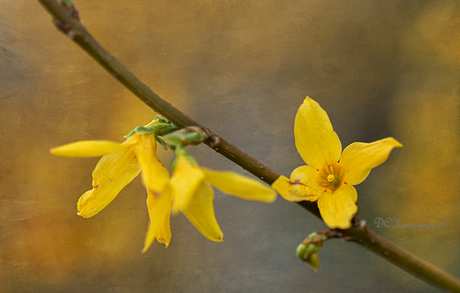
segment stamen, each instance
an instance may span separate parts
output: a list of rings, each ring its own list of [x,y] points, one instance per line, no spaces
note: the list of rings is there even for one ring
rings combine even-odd
[[[341,186],[343,182],[344,172],[345,172],[343,168],[338,164],[331,164],[320,170],[318,176],[318,184],[327,190],[333,192]]]

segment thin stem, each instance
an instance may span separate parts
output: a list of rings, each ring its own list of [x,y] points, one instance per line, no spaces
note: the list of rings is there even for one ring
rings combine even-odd
[[[59,29],[75,42],[104,68],[116,79],[147,105],[155,111],[161,114],[179,127],[196,126],[202,129],[207,133],[209,137],[204,143],[222,155],[268,184],[272,183],[281,175],[276,172],[240,149],[222,138],[213,132],[173,106],[154,92],[117,60],[95,40],[78,19],[78,14],[75,9],[62,5],[55,0],[38,0],[54,18],[54,22]],[[320,217],[316,203],[308,202],[302,202],[300,205],[318,217]]]
[[[338,230],[343,234],[343,238],[348,241],[352,241],[363,246],[396,265],[411,274],[441,289],[453,292],[460,292],[460,282],[458,279],[435,266],[415,256],[368,228],[366,221],[360,220],[357,225],[353,225],[350,229],[344,230]]]
[[[54,18],[54,22],[59,29],[75,42],[92,57],[114,77],[146,104],[154,110],[167,118],[179,127],[196,126],[204,130],[210,137],[204,142],[214,150],[269,184],[273,183],[280,175],[262,163],[228,142],[180,111],[169,103],[161,98],[129,71],[108,52],[91,36],[78,19],[78,13],[73,9],[59,3],[55,0],[38,0]],[[367,228],[364,221],[358,222],[359,224],[353,226],[349,229],[340,231],[345,239],[359,243],[384,258],[396,264],[417,277],[446,290],[460,292],[460,281],[436,267],[414,256]],[[297,203],[321,219],[316,203],[305,201]]]

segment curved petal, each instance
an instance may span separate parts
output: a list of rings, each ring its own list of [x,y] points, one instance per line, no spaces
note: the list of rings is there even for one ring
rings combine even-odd
[[[361,143],[359,142],[350,144],[344,151],[340,160],[340,164],[346,171],[344,178],[344,181],[352,185],[357,185],[366,179],[372,169],[378,166],[386,161],[391,151],[396,147],[403,147],[400,143],[393,138],[389,137],[372,143]]]
[[[318,199],[322,195],[323,191],[318,185],[316,181],[318,171],[312,167],[306,166],[302,166],[297,168],[292,172],[290,180],[284,176],[280,176],[271,186],[285,199],[289,201],[294,201],[296,202],[305,200],[312,201],[312,202]]]
[[[310,188],[315,189],[319,189],[319,186],[317,180],[318,174],[318,170],[312,167],[304,165],[304,166],[297,167],[291,174],[290,179],[293,182],[300,182],[306,185]]]
[[[159,243],[163,243],[166,248],[169,244],[171,239],[170,218],[171,206],[173,198],[170,189],[168,185],[166,185],[162,193],[154,193],[148,190],[147,205],[150,221],[149,226],[144,246],[142,253],[146,252],[156,238]]]
[[[92,185],[93,189],[88,191],[81,196],[77,204],[78,215],[79,215],[85,218],[91,217],[97,214],[111,202],[125,186],[131,182],[140,172],[140,169],[132,148],[128,148],[102,157],[99,161],[94,170],[92,175],[93,179]]]
[[[332,228],[348,229],[351,225],[351,220],[353,216],[358,210],[356,203],[357,197],[357,193],[355,188],[350,185],[344,184],[339,188],[334,193],[326,192],[318,199],[318,207],[322,218],[326,225]]]
[[[145,186],[149,190],[153,192],[159,192],[163,190],[165,185],[170,181],[169,173],[167,170],[159,160],[156,155],[156,140],[154,134],[143,134],[138,142],[135,147],[134,150],[142,171],[141,175]]]
[[[342,150],[342,146],[340,140],[334,131],[328,116],[326,112],[322,109],[318,103],[308,97],[307,97],[298,110],[295,120],[294,131],[296,148],[306,164],[317,169],[320,169],[325,166],[338,162]]]
[[[199,167],[193,165],[186,159],[182,156],[178,156],[175,167],[173,175],[171,179],[172,190],[174,199],[173,208],[173,212],[185,209],[189,204],[195,194],[197,189],[203,181],[205,176]]]
[[[300,188],[295,186],[296,185],[292,182],[286,177],[281,175],[281,176],[276,179],[272,184],[272,188],[278,192],[285,200],[296,202],[302,201],[307,199],[306,194],[301,192],[302,186]]]
[[[223,237],[223,234],[219,226],[215,217],[214,209],[213,204],[213,199],[214,193],[212,188],[210,184],[204,181],[202,181],[195,194],[192,198],[188,206],[180,211],[187,217],[187,218],[197,229],[204,236],[212,241],[221,242]]]
[[[239,174],[235,172],[225,171],[218,171],[202,168],[202,170],[205,175],[205,180],[223,192],[232,195],[248,200],[260,201],[270,203],[276,199],[276,192],[271,187],[256,180]]]
[[[129,145],[103,140],[94,140],[90,141],[80,141],[60,146],[50,149],[51,154],[58,156],[65,157],[74,157],[78,158],[91,157],[97,157],[109,154],[123,149],[129,146]]]

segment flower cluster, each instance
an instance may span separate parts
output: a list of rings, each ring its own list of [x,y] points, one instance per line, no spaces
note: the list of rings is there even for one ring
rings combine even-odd
[[[213,171],[199,166],[195,160],[185,149],[187,145],[200,143],[208,136],[200,129],[195,127],[179,129],[162,118],[157,118],[144,127],[139,127],[129,133],[125,142],[119,143],[108,141],[81,141],[51,149],[51,154],[69,157],[91,157],[102,156],[93,172],[93,188],[82,195],[77,204],[78,215],[87,218],[94,216],[107,206],[125,186],[141,173],[143,183],[147,190],[147,205],[150,221],[148,232],[145,240],[143,252],[156,240],[168,247],[171,239],[170,222],[171,213],[182,212],[187,218],[204,236],[213,241],[222,241],[223,235],[215,217],[213,204],[214,186],[223,192],[249,200],[272,203],[276,197],[275,189],[284,199],[291,201],[317,201],[319,210],[323,220],[331,228],[348,229],[351,225],[351,220],[357,211],[357,192],[353,186],[364,181],[373,168],[385,162],[393,148],[403,146],[393,138],[387,138],[371,143],[353,143],[343,150],[340,140],[334,131],[327,115],[318,103],[307,97],[297,112],[294,129],[296,148],[307,165],[294,169],[289,179],[281,175],[272,185],[273,189],[254,179],[232,172]],[[172,164],[173,173],[172,177],[156,156],[157,142],[175,151],[176,156]],[[302,258],[317,268],[317,251],[309,249],[307,254],[303,254]]]
[[[158,136],[161,122],[156,118],[151,123],[128,134],[126,142],[120,143],[108,141],[80,141],[51,149],[51,153],[58,156],[73,157],[93,157],[102,156],[92,174],[93,180],[92,184],[93,188],[82,195],[77,204],[78,215],[88,218],[97,214],[109,204],[119,193],[122,189],[141,173],[143,183],[147,190],[147,205],[150,221],[148,230],[144,245],[143,252],[147,251],[155,239],[167,247],[171,241],[170,220],[171,211],[176,212],[181,211],[195,227],[207,238],[214,241],[222,241],[223,235],[217,223],[214,213],[213,200],[214,192],[211,185],[226,193],[240,197],[244,199],[271,203],[276,199],[276,192],[269,187],[258,181],[233,172],[221,172],[199,167],[195,161],[181,146],[174,148],[176,152],[176,158],[174,164],[174,171],[172,177],[156,156],[157,141],[164,143]]]

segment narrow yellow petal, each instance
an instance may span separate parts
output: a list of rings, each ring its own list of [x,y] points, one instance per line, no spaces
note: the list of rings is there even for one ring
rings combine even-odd
[[[101,140],[96,140],[92,141],[80,141],[64,145],[50,149],[51,154],[58,156],[65,157],[75,157],[79,158],[88,157],[96,157],[106,155],[123,149],[129,146],[129,145],[117,143],[116,142]]]
[[[306,164],[317,169],[320,169],[325,166],[338,162],[342,149],[340,140],[334,131],[328,116],[326,112],[322,109],[318,103],[308,97],[307,97],[299,109],[296,116],[295,121],[294,131],[296,148]]]
[[[169,182],[169,174],[167,170],[163,165],[158,159],[156,155],[156,140],[154,134],[143,134],[138,142],[135,147],[134,150],[142,171],[141,175],[142,175],[143,182],[147,189],[153,192],[154,191],[158,192],[163,190],[165,185]]]
[[[357,193],[355,188],[350,185],[344,184],[339,188],[334,193],[326,192],[318,199],[318,207],[322,218],[326,225],[332,228],[348,229],[351,225],[351,219],[356,213],[358,209],[356,203],[357,197]]]
[[[269,186],[257,180],[239,174],[235,172],[225,171],[215,171],[203,168],[202,170],[206,176],[205,180],[223,192],[232,195],[248,200],[260,201],[270,203],[276,199],[276,192]]]
[[[272,182],[272,186],[285,200],[297,202],[307,200],[312,202],[318,199],[323,192],[323,190],[317,186],[316,180],[318,171],[312,167],[306,166],[302,166],[297,168],[292,172],[290,180],[284,176],[280,176],[273,184]]]
[[[88,191],[81,196],[77,204],[78,214],[79,215],[86,218],[91,217],[97,214],[111,202],[125,186],[131,182],[139,173],[140,169],[133,151],[132,148],[127,148],[102,157],[96,166],[93,172],[93,189]]]
[[[192,198],[188,206],[184,209],[181,209],[183,213],[187,218],[198,230],[204,236],[212,241],[221,242],[223,238],[223,234],[219,226],[215,217],[213,202],[213,198],[214,194],[213,190],[210,184],[204,181],[202,181],[195,194]]]
[[[400,143],[393,138],[390,137],[370,143],[361,143],[359,142],[350,144],[344,151],[340,160],[340,164],[346,171],[344,178],[344,181],[352,185],[357,185],[366,179],[372,169],[378,166],[386,161],[391,151],[396,147],[403,147]]]
[[[170,216],[172,200],[173,199],[171,193],[170,189],[168,185],[166,185],[162,193],[156,193],[148,191],[147,205],[150,219],[148,231],[145,241],[144,247],[142,251],[144,254],[151,245],[156,238],[159,243],[163,243],[166,248],[169,244],[171,239],[170,220]]]
[[[178,156],[175,168],[174,173],[171,179],[172,190],[174,198],[173,207],[173,212],[185,209],[189,204],[201,183],[204,179],[205,176],[198,166],[193,166],[189,161],[182,156]]]

